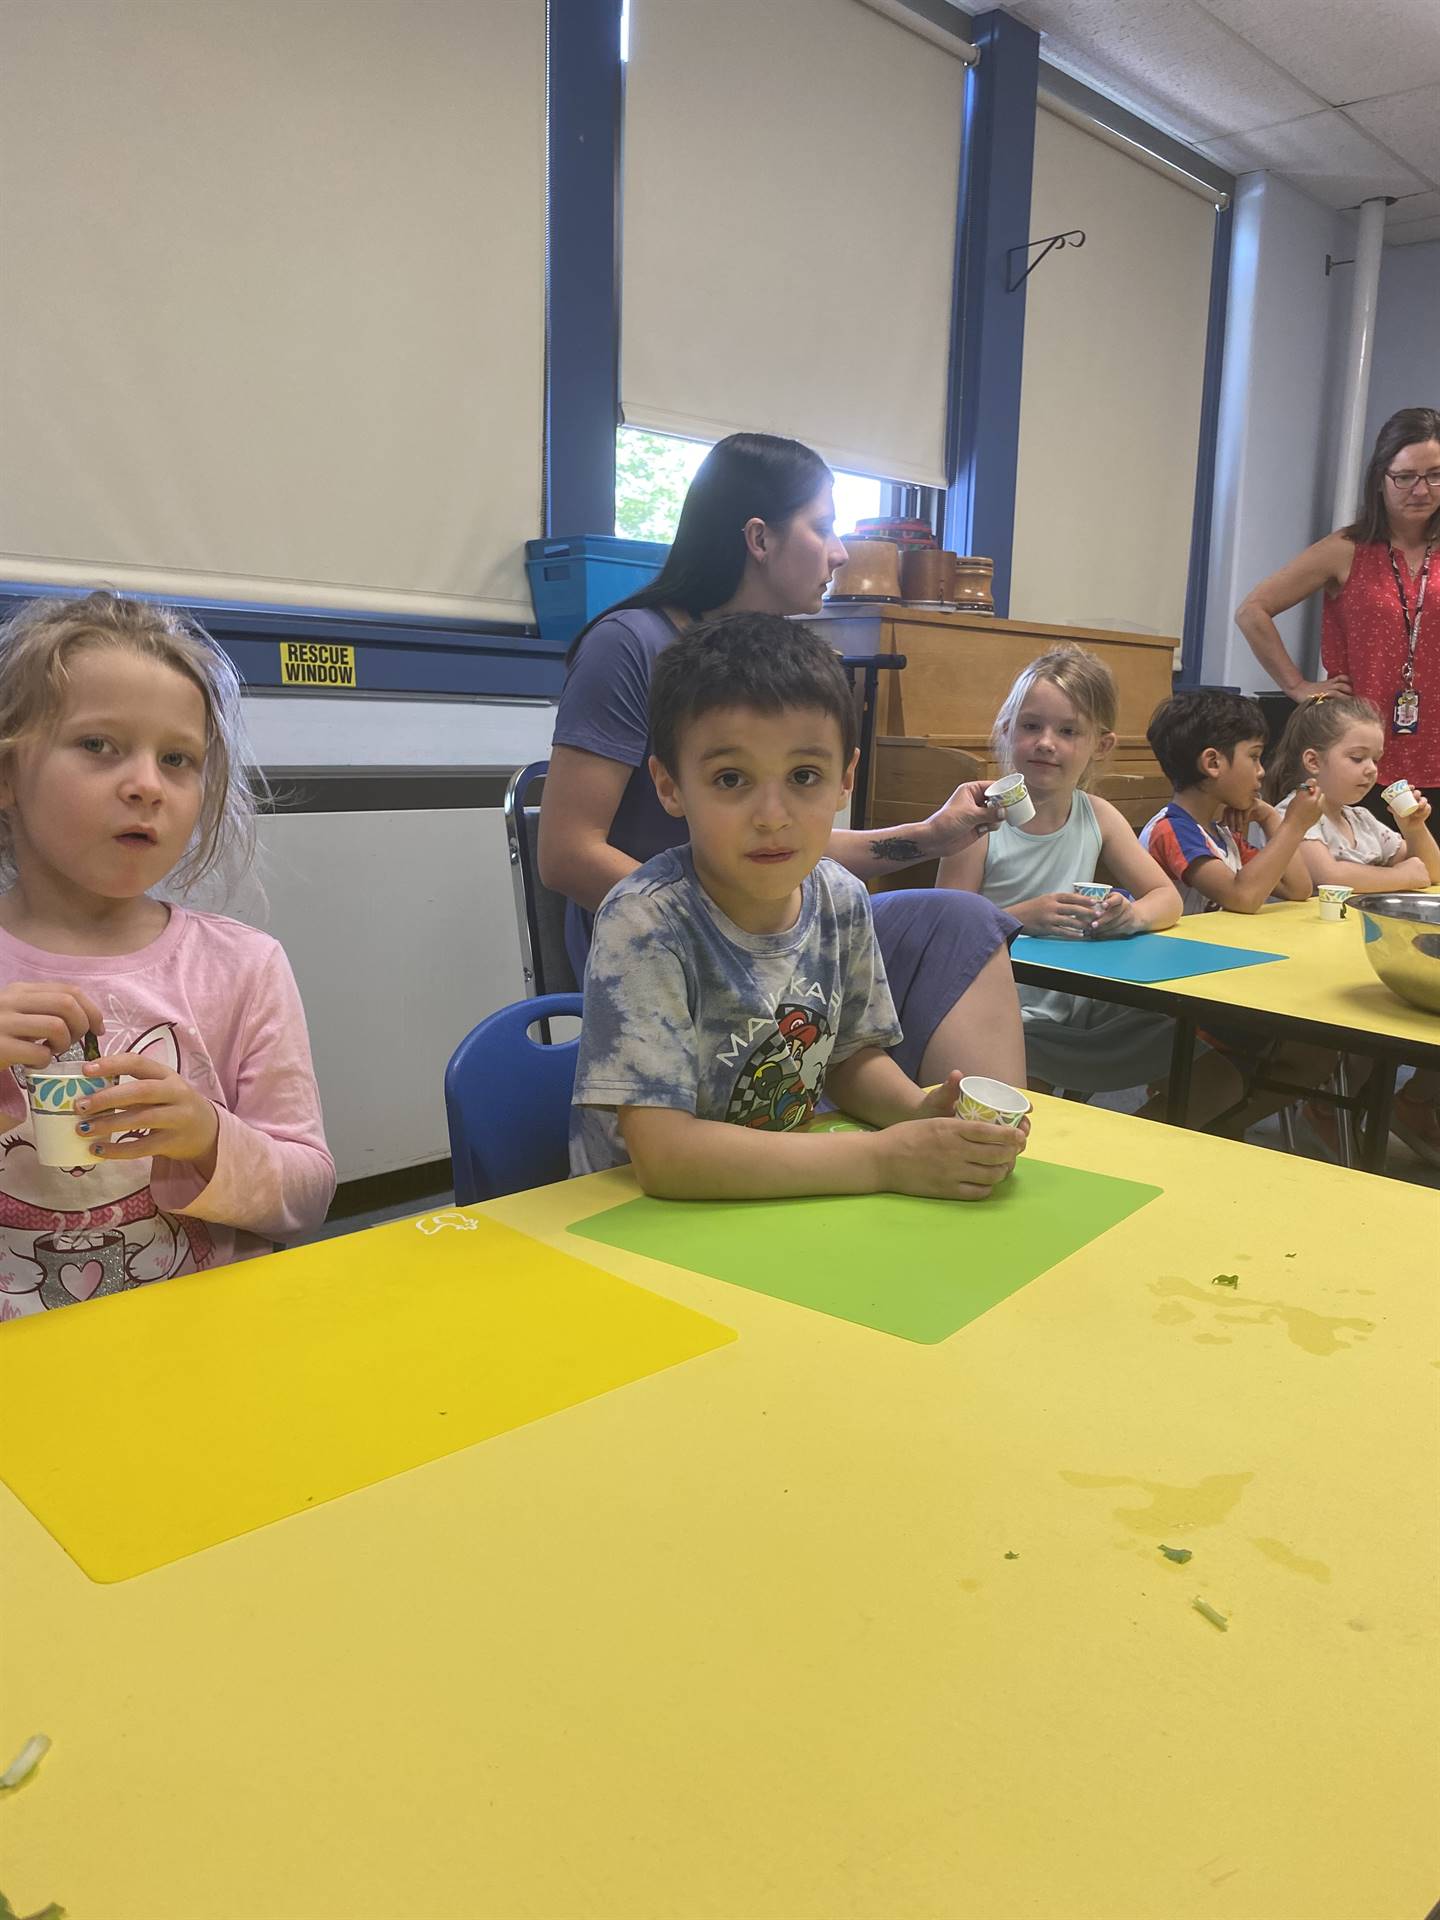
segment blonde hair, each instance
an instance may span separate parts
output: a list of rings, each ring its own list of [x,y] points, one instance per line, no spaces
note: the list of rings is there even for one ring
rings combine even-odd
[[[245,754],[239,679],[228,657],[192,618],[178,609],[98,591],[77,599],[44,597],[24,604],[0,627],[0,773],[9,774],[16,751],[53,731],[63,709],[72,657],[84,649],[108,649],[157,662],[188,678],[202,694],[206,716],[206,747],[200,809],[191,843],[169,878],[181,887],[192,885],[232,862],[248,862],[254,852],[256,802]],[[0,881],[10,883],[15,874],[13,822],[8,809],[0,809]]]
[[[1375,725],[1385,732],[1381,713],[1372,702],[1358,696],[1326,693],[1307,699],[1292,710],[1277,745],[1263,784],[1264,797],[1273,804],[1293,792],[1308,776],[1303,760],[1305,750],[1323,752],[1336,743],[1350,726],[1361,723]]]
[[[1045,680],[1068,698],[1082,722],[1098,737],[1115,730],[1118,710],[1117,686],[1109,668],[1097,656],[1078,646],[1067,644],[1051,649],[1030,663],[1019,673],[996,717],[992,732],[992,749],[1002,769],[1012,768],[1014,728],[1024,704],[1036,683]],[[1092,763],[1088,764],[1077,784],[1083,788],[1088,785]]]

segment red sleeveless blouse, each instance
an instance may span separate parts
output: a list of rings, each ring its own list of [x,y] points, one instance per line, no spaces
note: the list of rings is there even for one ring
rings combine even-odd
[[[1391,732],[1395,697],[1401,686],[1406,650],[1406,628],[1386,542],[1357,544],[1349,577],[1341,593],[1323,600],[1322,661],[1326,675],[1348,674],[1355,693],[1374,702],[1385,726],[1385,745],[1378,777],[1382,785],[1404,778],[1417,787],[1440,787],[1440,544],[1432,555],[1430,577],[1414,661],[1414,687],[1420,698],[1419,728],[1415,734],[1396,736]],[[1402,554],[1395,554],[1412,614],[1418,592],[1418,572],[1411,573]]]

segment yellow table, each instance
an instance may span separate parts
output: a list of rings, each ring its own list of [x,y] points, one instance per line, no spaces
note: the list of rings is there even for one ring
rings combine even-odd
[[[1388,1063],[1440,1067],[1440,1019],[1396,997],[1377,977],[1363,953],[1364,922],[1353,909],[1341,923],[1323,922],[1314,902],[1270,902],[1253,915],[1216,912],[1186,916],[1176,927],[1156,936],[1282,954],[1282,962],[1154,983],[1115,981],[1016,960],[1017,980],[1170,1014],[1177,1022],[1171,1081],[1171,1119],[1183,1119],[1195,1031],[1208,1023],[1253,1026],[1266,1037],[1281,1033]],[[1383,1170],[1394,1072],[1371,1074],[1362,1160],[1373,1172]]]
[[[75,1920],[829,1920],[915,1920],[1421,1920],[1440,1887],[1435,1455],[1440,1376],[1435,1194],[1041,1098],[1034,1150],[1058,1161],[1163,1183],[1165,1196],[938,1347],[900,1340],[563,1235],[566,1223],[635,1192],[627,1171],[496,1202],[493,1213],[738,1329],[734,1343],[612,1393],[137,1579],[93,1585],[0,1487],[1,1748],[43,1729],[55,1745],[35,1777],[0,1805],[0,1885],[20,1913],[58,1899]],[[1223,1632],[1192,1608],[1198,1596],[1229,1619]]]

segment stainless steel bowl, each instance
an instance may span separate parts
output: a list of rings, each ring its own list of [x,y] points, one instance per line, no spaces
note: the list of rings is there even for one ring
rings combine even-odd
[[[1428,1012],[1440,1015],[1440,894],[1353,894],[1346,906],[1364,915],[1365,953],[1376,975],[1395,995]]]

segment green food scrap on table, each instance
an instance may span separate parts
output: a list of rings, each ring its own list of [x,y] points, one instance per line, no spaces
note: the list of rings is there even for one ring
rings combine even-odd
[[[1191,1549],[1177,1548],[1161,1545],[1159,1549],[1168,1560],[1178,1564],[1185,1564],[1193,1557]]]
[[[1232,1274],[1218,1274],[1212,1278],[1211,1284],[1226,1287],[1233,1289],[1238,1289],[1238,1275]]]
[[[1008,1560],[1016,1560],[1020,1557],[1017,1551],[1007,1551],[1004,1557]]]

